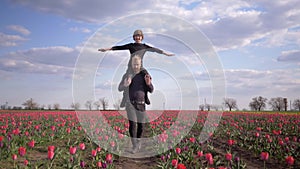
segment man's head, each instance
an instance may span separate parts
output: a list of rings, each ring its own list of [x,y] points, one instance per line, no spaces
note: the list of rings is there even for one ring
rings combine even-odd
[[[132,58],[132,63],[131,61],[132,65],[132,69],[135,74],[139,73],[140,72],[142,63],[141,62],[141,57],[138,55],[134,55]]]

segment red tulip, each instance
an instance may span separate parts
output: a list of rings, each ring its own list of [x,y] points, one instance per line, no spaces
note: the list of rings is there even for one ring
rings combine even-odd
[[[49,146],[48,147],[48,151],[50,151],[54,152],[55,148],[55,146],[51,145]]]
[[[261,156],[261,159],[265,161],[266,159],[267,161],[269,157],[269,153],[267,152],[262,152],[260,156]]]
[[[97,154],[97,150],[92,150],[92,152],[91,153],[94,158]]]
[[[4,141],[3,140],[3,136],[0,136],[0,142]]]
[[[48,151],[48,159],[52,160],[54,156],[54,152],[52,151]]]
[[[231,161],[232,159],[232,154],[231,153],[227,153],[225,156],[225,157],[227,161]]]
[[[176,169],[186,169],[185,165],[181,163],[179,164],[178,164]]]
[[[97,167],[100,168],[102,168],[102,162],[100,161],[97,162]]]
[[[84,143],[80,143],[79,146],[80,150],[85,150],[85,144]]]
[[[71,155],[74,155],[76,152],[77,148],[75,147],[70,146],[70,147],[69,151]]]
[[[231,146],[236,142],[233,140],[229,139],[228,141],[228,145]]]
[[[286,163],[289,165],[293,165],[294,163],[294,158],[292,156],[288,156],[286,159]]]
[[[111,163],[112,161],[112,154],[107,154],[106,157],[106,162]]]
[[[24,156],[26,153],[26,148],[24,147],[19,147],[18,151],[20,156]]]
[[[173,159],[172,162],[172,166],[175,167],[177,166],[178,162],[178,160],[177,159]]]
[[[24,165],[27,166],[29,162],[28,161],[26,158],[24,161]]]
[[[203,151],[198,151],[197,153],[197,157],[202,157],[203,155]]]
[[[213,163],[213,157],[211,153],[206,153],[205,155],[206,159],[211,166]]]
[[[192,137],[189,139],[191,143],[195,143],[196,142],[196,138],[194,137]]]
[[[175,150],[177,154],[180,154],[181,153],[181,149],[180,148],[176,148]]]
[[[13,160],[16,160],[17,159],[17,155],[15,154],[13,154],[12,157]]]
[[[33,148],[35,145],[35,141],[34,140],[30,140],[32,141],[28,142],[28,146],[31,148]]]

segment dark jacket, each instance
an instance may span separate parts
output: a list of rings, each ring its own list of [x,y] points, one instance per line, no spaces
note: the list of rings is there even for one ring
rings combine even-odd
[[[124,85],[124,81],[127,77],[129,75],[125,74],[124,74],[118,88],[119,91],[123,91],[123,96],[122,101],[120,107],[125,107],[127,101],[131,101],[129,102],[134,103],[138,101],[131,98],[130,100],[130,94],[129,87],[131,87],[132,86],[126,87]],[[144,107],[146,103],[148,106],[150,103],[150,101],[148,97],[148,92],[152,93],[154,89],[152,83],[150,86],[146,85],[145,81],[143,81],[144,89],[144,90]],[[144,78],[146,74],[148,74],[147,70],[143,69],[137,76],[140,76]],[[134,78],[133,76],[133,78],[132,81]]]

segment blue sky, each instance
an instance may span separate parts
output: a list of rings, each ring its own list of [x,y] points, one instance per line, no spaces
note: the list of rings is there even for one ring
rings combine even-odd
[[[122,74],[125,70],[129,57],[129,51],[98,53],[97,49],[101,47],[108,47],[112,45],[132,42],[131,35],[136,28],[142,28],[146,36],[143,42],[175,54],[174,58],[151,53],[145,56],[144,65],[151,72],[156,89],[151,98],[153,104],[148,109],[159,109],[164,106],[169,109],[188,108],[195,109],[200,104],[213,102],[213,97],[219,97],[218,101],[213,104],[222,104],[220,100],[224,97],[236,99],[239,109],[249,109],[248,105],[253,97],[262,96],[269,99],[275,97],[286,97],[292,101],[300,97],[300,2],[296,0],[278,1],[266,1],[262,0],[244,1],[237,0],[221,1],[203,1],[199,0],[171,1],[163,1],[151,0],[146,2],[134,1],[99,1],[95,0],[83,1],[74,0],[66,1],[55,1],[3,0],[0,6],[0,90],[1,94],[0,101],[1,106],[7,102],[11,106],[21,106],[25,100],[32,98],[41,105],[59,103],[62,108],[69,108],[73,100],[74,93],[73,86],[76,79],[73,74],[80,64],[78,60],[83,57],[91,62],[96,61],[97,68],[93,73],[92,85],[94,98],[85,98],[94,101],[105,96],[109,101],[109,107],[113,107],[113,102],[121,97],[121,93],[116,91],[116,87]],[[208,43],[212,43],[207,48],[212,47],[222,67],[218,70],[208,70],[209,65],[202,61],[205,57],[204,53],[196,53],[186,44],[194,44],[201,51]],[[224,74],[226,95],[216,96],[212,91],[212,72],[219,72],[218,77]],[[198,36],[191,36],[189,26],[198,30]],[[206,37],[204,45],[193,37]],[[148,13],[160,14],[162,18],[156,17],[149,17]],[[90,58],[85,55],[88,50],[93,51]],[[170,22],[162,22],[167,18],[171,18]],[[81,100],[81,106],[83,109],[85,100]],[[175,31],[181,35],[176,36]],[[113,28],[108,30],[104,28]]]

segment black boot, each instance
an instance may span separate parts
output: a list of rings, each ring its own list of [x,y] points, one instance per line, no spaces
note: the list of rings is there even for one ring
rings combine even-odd
[[[131,138],[132,144],[132,152],[131,150],[132,154],[133,154],[137,153],[139,149],[138,142],[137,138]]]

